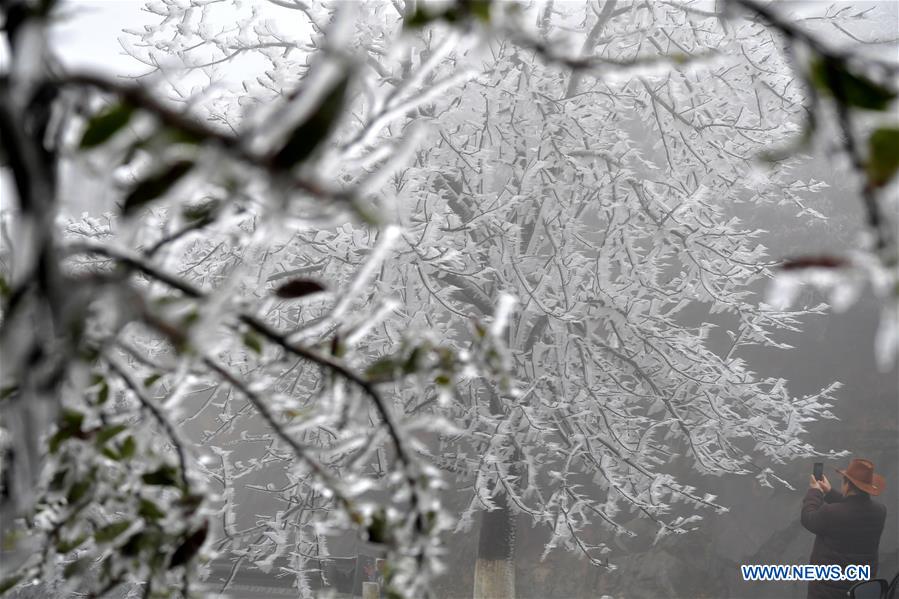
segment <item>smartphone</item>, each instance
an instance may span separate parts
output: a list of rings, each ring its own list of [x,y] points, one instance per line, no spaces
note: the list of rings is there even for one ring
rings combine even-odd
[[[819,481],[823,479],[823,463],[819,462],[814,463],[813,470],[813,474],[815,479]]]

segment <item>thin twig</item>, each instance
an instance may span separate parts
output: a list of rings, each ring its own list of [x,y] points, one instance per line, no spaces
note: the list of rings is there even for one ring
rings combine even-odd
[[[290,447],[296,457],[301,461],[307,464],[311,471],[335,493],[338,500],[346,506],[349,502],[338,490],[338,483],[323,465],[309,455],[308,449],[295,440],[285,429],[277,419],[261,396],[250,388],[247,384],[219,363],[208,356],[203,356],[203,363],[246,397],[270,427],[281,440]]]
[[[199,142],[214,145],[227,154],[249,166],[263,170],[273,176],[284,178],[288,188],[301,191],[323,200],[336,201],[341,203],[352,204],[357,194],[351,190],[332,189],[314,181],[297,176],[275,164],[269,154],[257,154],[247,148],[243,140],[253,138],[252,132],[243,132],[240,136],[218,131],[203,124],[186,112],[175,110],[153,96],[145,86],[124,84],[97,74],[82,72],[75,72],[65,75],[59,82],[60,86],[93,87],[105,93],[114,95],[142,110],[154,116],[167,126],[193,137]]]
[[[290,333],[280,331],[262,321],[255,316],[245,313],[238,313],[238,320],[273,343],[299,357],[329,369],[357,386],[371,399],[383,421],[393,444],[399,460],[406,466],[411,465],[411,456],[405,445],[398,427],[384,399],[372,384],[341,361],[289,340]],[[67,253],[91,253],[105,256],[157,280],[193,299],[202,300],[206,298],[206,294],[188,282],[158,268],[135,255],[105,245],[86,242],[80,242],[67,247]]]
[[[155,401],[147,395],[143,389],[119,363],[116,359],[106,354],[106,361],[109,367],[125,384],[135,396],[139,402],[153,417],[165,432],[174,447],[178,457],[181,482],[185,492],[189,492],[190,484],[188,475],[186,451],[175,427],[167,418]]]

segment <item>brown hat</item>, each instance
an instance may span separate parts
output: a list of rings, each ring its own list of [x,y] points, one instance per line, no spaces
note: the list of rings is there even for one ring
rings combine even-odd
[[[849,466],[844,470],[834,469],[861,490],[871,495],[878,496],[885,487],[885,481],[882,476],[874,472],[874,466],[871,461],[864,459],[851,459]]]

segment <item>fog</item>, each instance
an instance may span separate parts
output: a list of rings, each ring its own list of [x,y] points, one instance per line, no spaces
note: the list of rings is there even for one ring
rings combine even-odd
[[[778,464],[775,457],[763,462],[788,484],[763,485],[757,475],[701,472],[678,440],[658,469],[680,483],[717,497],[713,501],[729,511],[699,510],[701,520],[686,524],[685,534],[656,535],[658,527],[649,519],[622,507],[617,522],[637,535],[617,535],[595,522],[584,525],[583,538],[609,547],[594,564],[569,546],[573,541],[555,536],[553,524],[518,510],[511,518],[512,555],[503,557],[512,563],[515,597],[541,599],[673,597],[678,598],[805,598],[806,582],[748,582],[741,579],[740,564],[807,564],[815,536],[800,525],[800,507],[816,457],[789,458]],[[895,359],[885,368],[879,367],[874,345],[886,300],[864,287],[858,299],[842,310],[797,315],[799,331],[773,330],[772,337],[791,348],[746,344],[737,350],[748,371],[786,381],[791,398],[813,395],[833,382],[840,382],[830,409],[837,418],[808,422],[803,440],[822,453],[846,451],[845,457],[823,459],[830,481],[840,481],[834,468],[845,468],[851,458],[869,458],[886,480],[886,491],[876,499],[888,508],[879,554],[879,576],[889,578],[899,571],[899,379]],[[812,195],[809,203],[823,218],[796,216],[798,209],[769,202],[736,201],[735,197],[708,200],[723,212],[722,223],[736,216],[743,227],[765,231],[753,241],[767,247],[767,257],[773,261],[820,254],[838,254],[854,250],[867,232],[857,181],[846,174],[844,161],[834,151],[819,148],[776,175],[790,181],[818,180],[828,185]],[[284,465],[260,456],[257,436],[265,432],[265,423],[258,419],[235,420],[242,412],[228,407],[228,421],[208,406],[230,405],[230,392],[212,386],[201,389],[199,385],[179,401],[179,425],[183,435],[196,444],[196,455],[235,467],[259,458],[264,465],[246,474],[232,496],[218,498],[235,510],[232,523],[223,515],[214,525],[241,531],[294,506],[270,491],[285,484]],[[56,26],[51,39],[69,69],[89,68],[128,79],[143,74],[147,67],[123,52],[121,40],[130,43],[123,30],[142,30],[145,25],[158,23],[159,18],[143,10],[141,0],[69,0],[67,17]],[[386,554],[380,547],[342,531],[328,541],[326,557],[303,562],[312,565],[311,586],[317,592],[330,589],[338,597],[362,596],[362,582],[371,579],[375,561]],[[276,567],[269,571],[251,566],[223,550],[208,563],[200,592],[213,596],[240,598],[298,596],[293,577]],[[476,586],[476,562],[486,543],[479,534],[486,511],[471,510],[472,528],[450,530],[443,535],[445,572],[433,584],[434,596],[445,599],[471,597]],[[70,218],[101,218],[115,207],[120,195],[108,185],[110,173],[77,162],[68,165],[62,181],[63,213]],[[423,155],[408,151],[423,173],[390,209],[403,226],[410,229],[437,213],[436,202],[422,204],[413,193],[424,180],[438,190],[433,197],[452,205],[454,187],[470,184],[448,167],[442,172]],[[703,345],[712,354],[729,357],[740,322],[740,315],[713,312],[697,290],[684,290],[687,307],[671,318],[680,327],[701,327],[708,336]],[[641,158],[663,164],[667,148],[655,143],[656,130],[633,114],[613,118],[604,133],[631,138]],[[495,451],[474,443],[445,450],[445,433],[422,428],[416,448],[439,464],[442,457],[449,466]],[[858,10],[873,8],[863,32],[867,39],[899,39],[896,2],[841,3]],[[441,493],[448,513],[459,518],[473,506],[476,483],[454,474],[444,478],[450,487]],[[534,372],[534,396],[542,393],[546,402],[560,398],[578,374],[539,372],[536,359],[521,366],[522,371]],[[401,306],[412,305],[427,295],[413,275],[393,274],[389,267],[374,277],[395,292]],[[552,255],[573,238],[544,242],[534,225],[533,238],[520,252],[524,271]],[[513,165],[506,168],[502,152],[477,160],[495,161],[495,172],[477,193],[503,198],[501,188],[515,177]],[[585,243],[599,243],[601,228],[620,221],[592,205],[583,213],[570,209],[586,225]],[[227,89],[199,109],[213,115],[233,116],[250,109],[237,101],[244,93]],[[252,60],[217,66],[221,88],[258,77]],[[564,329],[566,333],[532,335],[522,351],[549,354],[563,345],[573,329]],[[445,284],[443,299],[451,303],[445,314],[460,306],[457,297],[477,306],[477,293],[436,275],[428,282]],[[491,241],[472,233],[453,268],[462,271],[471,266],[467,261],[476,252],[489,253]],[[339,281],[351,286],[350,270],[361,264],[378,237],[373,235],[346,247],[366,247],[366,254],[352,257],[347,249]],[[471,406],[478,406],[486,421],[494,423],[497,396],[486,390],[468,390]],[[750,292],[747,301],[756,304],[769,298],[771,280],[746,276],[750,285],[733,293]],[[802,290],[795,308],[801,311],[832,300],[829,295],[810,286]],[[441,321],[438,315],[439,332],[454,342],[466,335],[467,320]],[[456,239],[463,225],[484,217],[484,212],[468,219],[438,221],[445,240]],[[508,164],[536,160],[528,144],[502,145],[505,152],[519,153]],[[8,210],[15,193],[6,168],[0,178],[3,208]],[[459,430],[482,433],[486,426],[473,424],[475,417],[460,409]],[[636,237],[632,248],[649,256],[653,243],[668,243],[646,235]],[[427,319],[410,307],[396,330],[418,326]],[[679,262],[663,257],[659,278],[680,276]],[[474,285],[486,298],[492,309],[503,288]],[[570,476],[587,493],[598,493],[584,472]],[[394,405],[412,411],[414,393],[406,389]],[[525,289],[539,290],[540,283],[529,272],[519,273]],[[823,3],[795,3],[795,9],[822,14]],[[556,230],[568,234],[561,216],[557,225],[543,221],[547,238]],[[654,175],[650,166],[640,165],[629,176],[651,179]],[[735,445],[753,455],[755,438],[735,440]],[[362,233],[346,233],[331,221],[328,230],[357,239]],[[547,313],[563,305],[562,299],[545,300]],[[613,281],[626,267],[615,263],[609,267]],[[535,306],[524,296],[517,299],[524,313]],[[273,275],[260,267],[258,279],[271,284]],[[592,249],[584,254],[598,264],[603,252]],[[441,121],[424,107],[420,113],[422,120]],[[500,265],[511,260],[505,253],[489,258]],[[550,480],[552,473],[541,472],[528,482]],[[506,473],[512,481],[528,477],[513,469]],[[638,394],[638,384],[624,380],[622,386]],[[362,312],[347,311],[346,318],[364,320]],[[521,137],[540,139],[542,132],[525,131]],[[563,178],[569,174],[564,163],[553,174]],[[512,316],[511,322],[523,329],[525,317]],[[887,45],[883,53],[895,59],[895,45]],[[760,165],[759,178],[768,181],[767,165]],[[217,280],[197,265],[197,276]],[[260,10],[275,10],[270,3],[259,0]],[[458,130],[466,130],[466,117],[458,117]],[[286,273],[294,255],[278,266]],[[188,255],[186,250],[170,259],[172,264]],[[810,29],[819,31],[825,26],[810,20]],[[297,322],[313,313],[297,310]],[[285,566],[289,558],[280,556],[273,563]],[[519,191],[505,196],[508,202],[524,193]],[[490,312],[471,310],[473,314],[490,318]],[[465,217],[482,207],[469,205]],[[182,87],[203,86],[192,79]],[[229,22],[224,13],[216,16],[220,23]],[[517,341],[511,332],[506,338],[511,346]],[[432,260],[427,248],[418,257]],[[441,138],[425,138],[436,147]],[[385,336],[392,341],[391,332],[385,324]],[[549,295],[563,297],[554,287]],[[30,590],[21,590],[19,596],[28,597]],[[277,24],[288,30],[286,19]],[[584,118],[594,118],[586,108]],[[548,542],[557,547],[547,552]],[[574,2],[560,3],[570,9]],[[229,122],[224,116],[216,125]]]

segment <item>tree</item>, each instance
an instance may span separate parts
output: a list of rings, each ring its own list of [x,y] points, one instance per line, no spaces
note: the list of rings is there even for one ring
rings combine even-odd
[[[668,461],[685,453],[702,473],[754,473],[767,484],[773,462],[814,453],[801,439],[802,423],[827,415],[828,386],[817,397],[790,398],[783,382],[754,374],[738,356],[744,344],[777,345],[772,332],[795,327],[799,316],[758,305],[746,289],[769,272],[757,231],[743,227],[722,206],[724,199],[805,204],[801,194],[820,188],[820,183],[793,181],[789,171],[775,172],[762,190],[748,166],[759,151],[785,138],[784,122],[801,109],[801,96],[788,103],[758,88],[784,89],[787,81],[763,29],[748,26],[723,32],[712,14],[694,20],[677,7],[605,5],[601,10],[544,6],[545,12],[526,12],[540,24],[534,37],[494,43],[485,76],[465,88],[454,110],[434,109],[442,130],[396,185],[418,199],[406,218],[428,214],[416,228],[416,254],[457,259],[409,267],[421,277],[423,290],[397,281],[405,302],[434,317],[483,313],[499,291],[512,289],[523,305],[510,325],[509,342],[521,394],[500,394],[475,389],[452,405],[452,421],[469,432],[474,445],[445,442],[435,456],[474,489],[463,524],[483,508],[477,596],[515,596],[508,532],[512,513],[525,513],[554,531],[548,546],[580,550],[598,565],[609,565],[610,535],[629,535],[634,512],[657,523],[659,535],[689,531],[703,508],[723,509],[714,499],[669,476]],[[616,67],[681,52],[687,57],[712,50],[746,60],[689,72],[636,75],[626,72],[615,81],[572,76],[557,64],[573,62],[547,52],[557,28],[577,23],[585,35],[574,40],[597,64]],[[728,348],[715,350],[702,323],[708,317],[684,299],[705,303],[710,314],[725,313],[734,333]],[[642,38],[669,40],[648,55],[639,49]],[[605,539],[590,532],[597,525],[608,531]],[[654,135],[635,135],[648,122]],[[599,52],[591,46],[600,38],[608,40]]]
[[[899,128],[894,120],[884,119],[897,95],[896,86],[899,65],[869,52],[841,48],[825,38],[791,22],[780,13],[753,0],[733,0],[733,4],[759,17],[783,38],[785,52],[803,81],[807,104],[801,135],[787,152],[776,152],[769,158],[777,160],[798,149],[807,149],[815,138],[824,138],[827,149],[843,158],[851,178],[858,186],[868,235],[859,241],[857,250],[848,256],[830,255],[802,256],[786,261],[771,293],[774,305],[787,306],[794,302],[802,285],[810,285],[828,292],[836,304],[849,305],[867,285],[883,302],[881,323],[875,338],[875,349],[879,367],[885,371],[895,364],[899,349],[899,249],[895,232],[896,194],[890,193],[899,165]],[[854,11],[850,5],[828,12],[828,17],[857,19],[866,16],[867,10]],[[805,53],[803,65],[796,56],[800,51]],[[872,39],[874,45],[885,42]]]
[[[597,523],[606,533],[631,535],[635,517],[657,523],[659,535],[687,532],[706,508],[725,508],[669,473],[667,461],[682,454],[703,473],[752,473],[767,483],[779,461],[815,453],[801,438],[806,422],[826,416],[832,385],[810,398],[790,398],[784,382],[757,375],[738,357],[741,346],[776,344],[774,334],[820,308],[788,312],[757,304],[747,286],[773,273],[755,232],[730,217],[721,200],[804,204],[820,183],[793,181],[788,161],[762,181],[749,168],[754,155],[790,134],[789,120],[802,118],[803,102],[765,27],[723,20],[689,6],[608,3],[569,11],[550,4],[520,11],[471,2],[407,13],[400,5],[370,5],[355,22],[355,46],[338,37],[341,25],[325,7],[277,1],[272,4],[308,19],[313,42],[284,35],[256,8],[242,18],[234,35],[210,28],[216,7],[169,1],[150,4],[162,22],[142,35],[133,52],[154,69],[172,55],[189,66],[188,81],[254,54],[268,63],[263,76],[242,87],[259,110],[247,117],[229,93],[199,100],[210,124],[199,125],[142,90],[81,77],[74,82],[100,87],[157,116],[173,131],[222,145],[210,160],[237,152],[236,171],[177,199],[221,195],[223,208],[193,204],[180,216],[175,206],[150,215],[149,260],[93,242],[80,246],[174,288],[183,299],[164,309],[156,337],[140,335],[132,364],[113,356],[106,366],[145,405],[133,373],[176,371],[160,384],[182,398],[197,377],[213,377],[241,391],[295,457],[282,455],[268,437],[245,437],[266,444],[261,457],[239,466],[220,445],[220,466],[203,468],[224,490],[222,548],[264,569],[288,554],[298,588],[306,592],[309,561],[328,555],[311,516],[325,507],[338,507],[367,526],[369,537],[386,540],[385,529],[412,532],[441,517],[424,506],[425,490],[413,480],[422,454],[472,491],[470,506],[461,516],[463,528],[481,510],[482,556],[496,563],[481,563],[476,592],[512,594],[510,513],[523,512],[554,531],[549,546],[579,550],[599,566],[610,566],[608,541],[590,532]],[[393,481],[382,459],[383,440],[391,438],[413,512],[394,527],[390,511],[356,509],[352,500],[323,502],[315,465],[296,472],[292,462],[309,457],[290,445],[294,433],[342,478],[324,487],[386,486]],[[295,205],[284,190],[298,188],[331,206],[350,207],[365,220],[384,214],[404,225],[390,260],[367,226],[300,229],[278,236],[278,224],[322,212],[322,204]],[[275,517],[241,531],[231,528],[235,479],[286,463],[289,487],[265,490],[285,505]],[[322,283],[349,292],[332,306],[314,302],[263,306],[267,317],[295,332],[288,337],[229,302],[223,278],[243,297],[259,296],[275,282],[277,297],[303,297]],[[354,119],[336,119],[347,82],[321,56],[355,52],[363,94],[348,104]],[[351,318],[352,301],[378,271],[376,289],[399,298],[399,306],[383,305],[374,327]],[[336,380],[301,370],[262,347],[260,338],[337,373]],[[200,529],[179,531],[168,550],[170,564],[196,544]],[[673,70],[661,61],[696,61],[713,50],[735,63],[698,65],[698,70]],[[216,359],[185,352],[169,323],[190,327],[189,346],[205,347]],[[396,535],[397,552],[423,561],[429,546]],[[226,342],[207,336],[226,315],[243,323]],[[395,423],[376,386],[393,385],[403,423]],[[581,55],[566,52],[556,32],[576,29]],[[64,413],[58,432],[75,438],[90,433]],[[734,332],[724,349],[704,321],[711,318]],[[223,401],[224,431],[232,430],[250,407],[233,410]],[[520,299],[515,313],[505,300],[492,324],[483,324],[504,291]],[[288,430],[258,393],[262,384],[283,416],[300,420]],[[175,170],[146,178],[156,190],[188,174]],[[404,27],[421,26],[394,55],[386,49]],[[214,287],[221,299],[197,309],[200,285]],[[88,132],[107,122],[131,121],[113,108],[95,119]],[[662,145],[650,148],[636,133],[649,122]],[[426,582],[400,575],[396,586],[413,593]],[[386,427],[368,430],[369,406],[364,392]],[[496,386],[472,375],[476,364],[499,379]],[[418,427],[435,434],[416,443],[405,437]],[[154,361],[182,349],[178,362],[166,368]],[[279,178],[292,160],[303,163],[296,177]],[[622,70],[615,78],[595,77],[592,68]],[[253,137],[270,140],[260,162]],[[160,334],[174,346],[156,356]],[[161,239],[152,217],[169,224]],[[474,316],[474,343],[463,334]],[[167,275],[180,254],[179,278]],[[97,402],[108,380],[95,381]],[[486,18],[498,38],[483,35]],[[457,432],[432,425],[447,420]],[[211,389],[208,407],[222,394]],[[323,141],[334,123],[333,143]]]
[[[589,523],[604,522],[615,533],[628,534],[615,515],[634,509],[660,523],[660,533],[683,532],[695,519],[693,514],[666,517],[667,502],[655,505],[664,496],[719,509],[713,500],[659,473],[666,455],[691,447],[697,464],[707,472],[757,472],[766,481],[772,470],[755,464],[738,439],[748,436],[768,449],[775,460],[812,451],[794,440],[800,421],[826,414],[828,388],[799,408],[785,401],[784,383],[755,376],[734,355],[744,343],[771,343],[770,330],[795,327],[797,315],[754,306],[745,287],[768,272],[753,230],[742,231],[710,197],[736,197],[758,184],[745,169],[757,152],[786,135],[777,118],[800,112],[802,96],[764,98],[753,123],[727,105],[722,89],[745,89],[752,76],[767,75],[757,66],[750,73],[720,66],[721,88],[688,93],[701,76],[685,74],[659,83],[649,75],[612,86],[602,80],[579,92],[583,78],[555,67],[565,59],[548,54],[534,39],[495,43],[484,74],[453,97],[421,107],[408,121],[439,120],[439,129],[411,167],[394,176],[389,194],[411,198],[396,207],[410,247],[380,281],[398,292],[408,317],[384,324],[388,338],[420,321],[442,329],[450,339],[460,318],[490,314],[496,296],[504,289],[523,299],[524,309],[512,319],[509,336],[517,381],[527,392],[499,394],[474,384],[441,409],[437,394],[423,405],[409,400],[413,415],[430,408],[468,432],[463,445],[445,440],[434,453],[435,460],[475,490],[464,523],[481,507],[488,510],[481,523],[482,552],[503,558],[480,566],[510,583],[510,511],[523,511],[554,528],[554,545],[580,549],[599,564],[607,564],[605,544],[588,544],[579,534]],[[396,71],[426,80],[451,81],[454,64],[440,64],[443,56],[455,57],[455,64],[477,60],[477,48],[464,55],[453,30],[429,30],[399,65],[368,49],[372,99],[359,109],[364,135],[348,136],[345,149],[369,140],[388,142],[401,127],[384,130],[381,114],[402,100],[403,82]],[[587,7],[585,44],[596,44],[604,30],[624,48],[632,31],[650,23],[693,53],[716,49],[730,55],[743,45],[763,64],[777,57],[759,38],[759,28],[695,33],[680,7],[658,16],[646,6],[635,11],[608,2],[596,15]],[[251,22],[259,38],[251,42],[203,35],[200,26],[182,40],[184,47],[208,49],[211,55],[179,55],[191,69],[290,41]],[[708,349],[696,318],[682,315],[685,288],[717,310],[733,312],[741,326],[725,357]],[[818,183],[789,182],[786,171],[766,189],[755,192],[752,201],[803,201],[799,193],[820,188]],[[626,133],[656,115],[668,170],[643,157],[657,153]],[[655,57],[609,48],[596,62],[619,67]],[[399,26],[402,15],[388,6],[371,11],[380,31]],[[550,37],[554,25],[576,22],[571,14],[556,18],[548,4],[541,35]],[[735,412],[715,415],[717,396],[745,399]],[[283,54],[264,51],[273,73],[292,72]],[[680,101],[706,106],[704,115],[689,121],[680,114]],[[155,30],[139,43],[151,49],[141,60],[152,66],[153,41],[169,35]],[[333,253],[349,255],[356,242],[348,230]],[[225,122],[235,111],[219,99],[212,113]],[[775,90],[784,88],[783,72],[774,72],[765,83]],[[593,500],[591,478],[610,496]],[[268,84],[243,87],[269,97]],[[611,120],[618,133],[604,135],[603,119]],[[761,417],[765,424],[752,431],[741,426]],[[664,173],[665,180],[646,181],[651,171]],[[178,13],[166,12],[167,22],[181,23]],[[479,581],[490,586],[492,596],[500,583]],[[662,59],[673,50],[659,46]],[[668,420],[654,415],[660,407]]]
[[[3,77],[0,122],[4,154],[16,185],[18,208],[5,214],[4,283],[2,344],[4,371],[4,532],[21,534],[19,570],[3,580],[3,591],[36,580],[100,596],[126,583],[141,583],[144,596],[189,594],[211,531],[236,552],[259,533],[257,567],[270,566],[292,542],[291,564],[298,588],[308,595],[307,546],[326,547],[322,534],[352,528],[389,551],[388,589],[413,597],[423,593],[435,564],[435,540],[444,523],[432,470],[420,461],[408,436],[414,427],[400,423],[371,377],[354,367],[352,333],[363,335],[367,313],[346,314],[384,261],[395,229],[372,227],[367,235],[381,239],[358,272],[319,282],[286,271],[278,261],[289,256],[296,231],[345,220],[350,212],[371,220],[379,213],[365,209],[365,187],[343,184],[330,171],[323,149],[342,113],[351,78],[340,70],[349,60],[335,49],[320,51],[306,77],[268,116],[238,134],[204,123],[153,95],[149,89],[89,73],[65,72],[47,47],[46,27],[55,3],[4,2],[4,30],[11,45],[10,71]],[[206,394],[199,412],[221,399],[225,432],[253,411],[261,432],[240,431],[243,441],[262,444],[263,454],[246,464],[228,459],[227,444],[214,447],[219,469],[184,434],[192,417],[184,406]],[[262,525],[236,531],[231,481],[273,464],[283,465],[289,507]],[[67,169],[87,161],[122,179],[114,213],[65,221],[63,202]],[[460,368],[481,369],[484,352],[495,352],[495,336],[481,335],[463,358],[437,345],[420,353],[433,377],[453,377]],[[328,285],[340,301],[313,305],[320,326],[339,325],[325,345],[303,341],[296,305]],[[263,290],[256,285],[262,276],[276,283]],[[378,469],[370,468],[370,452],[378,452]],[[241,293],[250,289],[262,295],[256,302]],[[284,393],[298,385],[304,394]],[[220,497],[209,486],[222,484]],[[337,45],[339,30],[327,38]],[[399,343],[415,341],[417,331]]]

